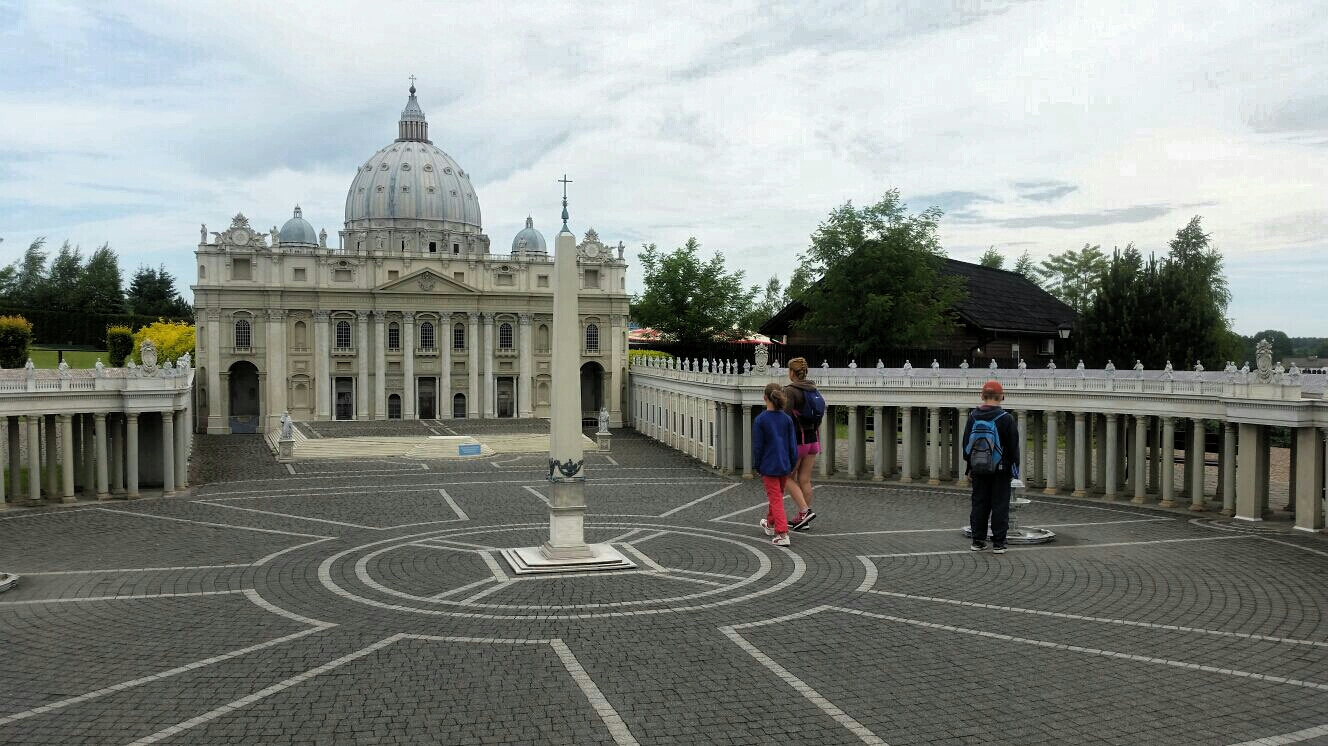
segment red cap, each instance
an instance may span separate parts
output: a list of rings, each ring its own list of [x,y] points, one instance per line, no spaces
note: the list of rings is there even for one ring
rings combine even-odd
[[[989,398],[1004,397],[1004,392],[1003,387],[998,381],[990,380],[983,384],[981,391],[981,395],[985,398]]]

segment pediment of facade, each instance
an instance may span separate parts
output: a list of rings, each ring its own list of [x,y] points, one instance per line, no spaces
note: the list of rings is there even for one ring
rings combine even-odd
[[[380,292],[391,292],[416,294],[423,293],[452,294],[456,293],[471,294],[479,294],[478,289],[459,281],[444,276],[430,269],[424,269],[404,277],[390,281],[374,289]]]

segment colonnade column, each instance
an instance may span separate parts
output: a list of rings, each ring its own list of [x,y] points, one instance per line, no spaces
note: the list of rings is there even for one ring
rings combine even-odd
[[[17,504],[20,500],[21,484],[21,452],[20,435],[21,431],[19,416],[6,416],[7,423],[8,443],[9,482],[10,488],[9,493],[11,501]]]
[[[42,475],[40,453],[40,415],[26,415],[28,435],[28,464],[29,506],[37,506],[41,504],[41,479]]]
[[[125,461],[125,442],[127,423],[126,418],[122,415],[109,415],[107,419],[109,443],[111,454],[109,461],[110,473],[110,491],[112,495],[122,495],[125,491],[124,483]]]
[[[484,382],[484,416],[489,419],[496,418],[496,385],[494,369],[494,313],[484,313],[482,317],[484,328],[483,366]]]
[[[357,310],[356,315],[357,322],[356,335],[356,353],[358,368],[357,372],[355,413],[354,420],[366,420],[371,419],[369,408],[369,365],[370,343],[368,329],[369,311]]]
[[[1025,464],[1021,464],[1021,471],[1024,475],[1024,481],[1030,487],[1038,483],[1043,475],[1043,466],[1045,455],[1045,429],[1042,423],[1042,416],[1040,412],[1034,411],[1030,413],[1029,421],[1031,441],[1031,450]]]
[[[1085,415],[1082,411],[1073,413],[1074,421],[1074,435],[1073,454],[1074,458],[1073,471],[1074,484],[1072,496],[1081,497],[1086,494],[1087,484],[1087,460],[1089,445]]]
[[[1174,473],[1175,461],[1174,445],[1175,433],[1175,417],[1166,416],[1162,418],[1161,455],[1160,477],[1161,481],[1161,500],[1159,507],[1172,507],[1176,506]]]
[[[452,356],[453,334],[450,311],[439,311],[439,325],[438,342],[440,349],[440,377],[438,382],[439,400],[437,409],[439,416],[449,418],[453,416],[452,401]]]
[[[1107,444],[1105,416],[1100,413],[1090,415],[1092,444],[1086,440],[1085,444],[1088,456],[1093,462],[1093,477],[1092,492],[1106,494],[1105,486],[1107,481],[1106,462]]]
[[[58,419],[59,432],[61,441],[60,448],[62,452],[61,463],[61,503],[71,503],[75,501],[74,491],[75,485],[74,452],[72,416],[68,414],[59,414]],[[50,439],[47,446],[54,445],[54,439]]]
[[[1055,494],[1058,490],[1059,475],[1058,454],[1058,412],[1051,410],[1044,410],[1044,417],[1046,421],[1045,466],[1043,471],[1045,478],[1045,484],[1044,493],[1049,494]]]
[[[175,475],[174,471],[175,461],[174,449],[175,443],[173,412],[169,410],[165,410],[160,413],[162,430],[161,442],[162,452],[163,496],[169,496],[175,494]]]
[[[126,416],[127,433],[126,438],[126,447],[127,497],[134,500],[140,496],[139,487],[139,414],[135,412],[128,412]]]
[[[56,415],[48,414],[43,417],[43,424],[45,447],[45,457],[46,467],[44,473],[44,488],[47,499],[55,499],[59,491],[59,483],[57,429]]]
[[[320,420],[331,420],[331,348],[329,340],[330,313],[320,310],[313,313],[315,341],[314,363],[316,383],[315,393],[316,399],[316,417]]]
[[[1019,410],[1016,415],[1017,440],[1019,444],[1020,460],[1020,478],[1027,483],[1029,476],[1027,467],[1032,460],[1028,437],[1029,413],[1025,410]],[[957,431],[955,437],[957,442],[962,436],[962,429]],[[964,468],[960,466],[961,474]]]
[[[853,478],[861,478],[865,471],[865,412],[863,407],[854,405],[848,408],[848,434],[849,442],[848,465],[848,475]]]
[[[717,451],[716,456],[716,465],[720,472],[724,474],[730,473],[730,455],[732,451],[729,432],[729,404],[717,401],[718,417],[718,422],[716,440]]]
[[[836,407],[827,404],[823,420],[820,427],[819,438],[821,445],[822,453],[818,460],[819,473],[826,478],[836,472],[836,450],[837,442],[835,424],[835,415]],[[746,431],[750,432],[750,422]]]
[[[96,472],[97,462],[95,445],[96,441],[94,418],[92,414],[86,413],[79,417],[82,423],[84,458],[83,462],[84,470],[84,484],[83,488],[85,496],[92,499],[96,499]]]
[[[1118,415],[1112,411],[1105,414],[1105,476],[1104,493],[1107,500],[1114,500],[1117,496],[1119,484],[1117,469],[1119,440],[1118,425]]]
[[[955,482],[959,486],[965,486],[969,482],[965,471],[965,463],[963,459],[963,433],[966,421],[966,413],[960,409],[955,409],[951,422],[950,432],[951,438],[951,454],[950,465],[953,470]]]
[[[191,435],[187,427],[187,410],[175,410],[172,415],[175,422],[175,459],[176,463],[175,476],[175,483],[177,491],[188,488],[188,460],[189,444]]]
[[[1229,517],[1235,515],[1236,497],[1236,470],[1237,466],[1236,455],[1236,424],[1231,422],[1225,422],[1223,428],[1221,476],[1220,475],[1222,504],[1221,514]]]
[[[753,464],[753,456],[752,449],[749,444],[744,443],[742,450],[743,454],[743,479],[750,479],[754,477]],[[742,420],[742,427],[739,432],[749,438],[752,429],[753,415],[752,406],[745,404],[740,404]],[[827,406],[827,420],[829,418]]]
[[[476,418],[480,416],[479,364],[480,360],[479,342],[478,335],[480,315],[478,312],[469,312],[468,317],[469,323],[467,332],[468,372],[468,381],[469,391],[466,399],[467,405],[467,418]]]
[[[901,468],[900,483],[911,483],[916,478],[915,461],[913,454],[916,439],[915,435],[916,421],[915,412],[911,406],[905,406],[900,408],[902,419]]]
[[[285,337],[286,311],[282,309],[269,309],[265,343],[267,353],[266,360],[268,370],[266,402],[267,415],[264,421],[264,432],[279,432],[281,418],[288,409],[286,358],[287,346]]]
[[[1133,474],[1134,494],[1132,502],[1136,504],[1142,504],[1146,502],[1146,494],[1148,482],[1147,467],[1148,417],[1135,415],[1134,451],[1131,460],[1131,465]]]
[[[1192,419],[1189,454],[1187,456],[1187,467],[1191,476],[1191,510],[1196,512],[1206,510],[1205,487],[1205,464],[1206,454],[1204,421],[1200,419]]]
[[[1262,486],[1259,476],[1260,457],[1258,452],[1260,448],[1259,425],[1248,423],[1238,423],[1236,483],[1236,511],[1235,516],[1239,519],[1256,521],[1262,519],[1262,509],[1259,491]]]
[[[519,342],[519,357],[518,366],[520,378],[518,388],[518,413],[521,418],[530,418],[534,416],[533,409],[532,386],[533,366],[533,345],[532,316],[526,312],[518,315]],[[626,420],[631,418],[624,418],[624,425]]]
[[[940,441],[940,408],[932,406],[928,408],[928,422],[927,426],[928,440],[927,460],[929,473],[928,485],[939,485],[941,452]]]
[[[403,371],[402,420],[415,420],[417,399],[414,363],[415,341],[415,312],[404,312],[402,316],[402,337]]]
[[[1295,470],[1295,488],[1291,498],[1295,511],[1295,529],[1317,532],[1325,527],[1324,504],[1324,450],[1320,446],[1319,429],[1313,426],[1294,428]]]
[[[873,480],[880,481],[886,477],[885,453],[886,449],[887,427],[885,420],[886,407],[877,406],[873,408],[873,467],[872,476]]]
[[[94,413],[94,431],[96,470],[96,499],[101,500],[109,499],[108,477],[107,418],[106,413]]]
[[[374,403],[373,418],[377,420],[387,420],[386,368],[387,328],[386,314],[381,310],[373,311],[375,332],[374,339]]]

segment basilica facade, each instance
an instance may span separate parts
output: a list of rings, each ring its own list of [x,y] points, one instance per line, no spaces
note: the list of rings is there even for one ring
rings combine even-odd
[[[412,87],[398,124],[398,137],[364,161],[350,182],[338,245],[331,248],[326,231],[315,232],[298,207],[280,229],[259,232],[239,213],[224,232],[200,229],[195,297],[198,419],[211,434],[274,431],[287,411],[294,420],[354,420],[546,417],[550,406],[553,255],[531,217],[513,239],[509,253],[492,253],[470,175],[428,138],[428,124]],[[582,411],[588,418],[607,408],[612,426],[621,426],[626,373],[628,297],[623,245],[606,246],[591,229],[577,247]]]

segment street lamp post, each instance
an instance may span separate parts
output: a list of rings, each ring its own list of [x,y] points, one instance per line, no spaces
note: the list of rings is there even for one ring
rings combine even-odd
[[[1057,330],[1058,336],[1061,341],[1062,351],[1064,362],[1064,366],[1068,368],[1071,361],[1069,355],[1068,342],[1072,329],[1072,324],[1067,321],[1058,325]]]

